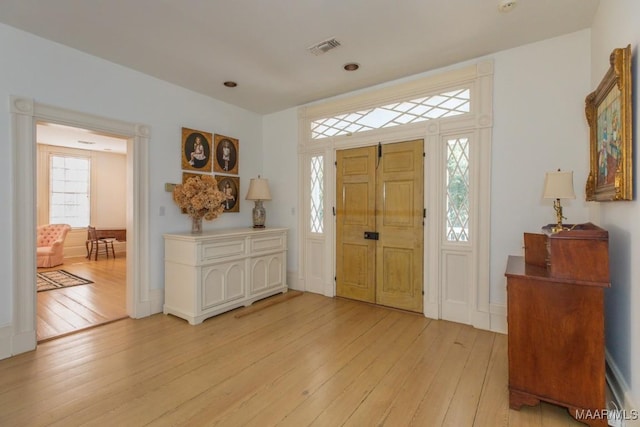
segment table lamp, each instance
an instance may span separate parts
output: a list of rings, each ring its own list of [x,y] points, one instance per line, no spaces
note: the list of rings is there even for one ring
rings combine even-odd
[[[542,198],[549,199],[554,199],[554,209],[556,213],[557,225],[551,229],[553,233],[557,233],[563,230],[562,220],[566,219],[563,215],[560,199],[575,199],[575,194],[573,186],[573,171],[566,172],[558,170],[554,172],[547,172],[545,176],[544,193]]]
[[[255,206],[253,209],[253,228],[265,228],[266,212],[262,202],[266,200],[271,200],[271,196],[268,184],[268,180],[261,178],[259,174],[257,178],[253,178],[250,180],[249,189],[246,196],[246,200],[251,200],[255,201]]]

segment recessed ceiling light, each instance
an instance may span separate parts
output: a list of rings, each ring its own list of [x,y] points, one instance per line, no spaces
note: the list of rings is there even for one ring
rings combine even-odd
[[[355,71],[359,69],[359,64],[355,63],[348,63],[343,66],[344,70],[349,71]]]
[[[233,81],[226,81],[222,84],[224,84],[224,86],[232,88],[237,87],[237,83]]]
[[[498,7],[499,11],[502,12],[506,13],[512,11],[515,7],[517,3],[517,0],[500,0]]]

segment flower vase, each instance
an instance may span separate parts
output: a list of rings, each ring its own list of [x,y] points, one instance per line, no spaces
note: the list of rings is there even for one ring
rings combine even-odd
[[[198,216],[193,216],[192,219],[192,226],[191,233],[194,234],[201,234],[202,232],[202,217]]]

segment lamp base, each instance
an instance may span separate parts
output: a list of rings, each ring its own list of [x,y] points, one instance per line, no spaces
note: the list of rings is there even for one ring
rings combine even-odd
[[[266,212],[265,208],[264,208],[261,200],[255,200],[255,206],[252,213],[253,223],[253,228],[265,228]]]

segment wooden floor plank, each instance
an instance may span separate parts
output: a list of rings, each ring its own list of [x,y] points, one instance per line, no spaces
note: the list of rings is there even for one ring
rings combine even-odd
[[[507,335],[496,334],[494,338],[494,343],[490,360],[489,365],[485,374],[485,379],[482,391],[475,414],[474,423],[474,427],[493,425],[496,427],[505,427],[509,426],[509,417],[508,384]]]
[[[476,410],[484,383],[492,351],[495,334],[485,331],[479,331],[459,380],[454,394],[451,401],[448,406],[445,418],[442,425],[449,427],[472,427]]]
[[[46,342],[33,351],[0,361],[0,425],[14,426],[125,425],[169,425],[270,426],[339,425],[435,426],[460,424],[479,427],[578,426],[565,409],[546,404],[515,411],[508,409],[506,336],[477,330],[472,327],[346,300],[306,293],[239,318],[231,311],[194,326],[176,317],[159,314],[138,320],[128,319]]]
[[[38,268],[38,272],[51,271],[61,269],[94,282],[89,284],[37,292],[37,314],[36,325],[37,341],[41,342],[127,317],[126,306],[126,256],[120,256],[115,259],[88,260],[83,257],[65,259],[64,264],[51,268]]]

